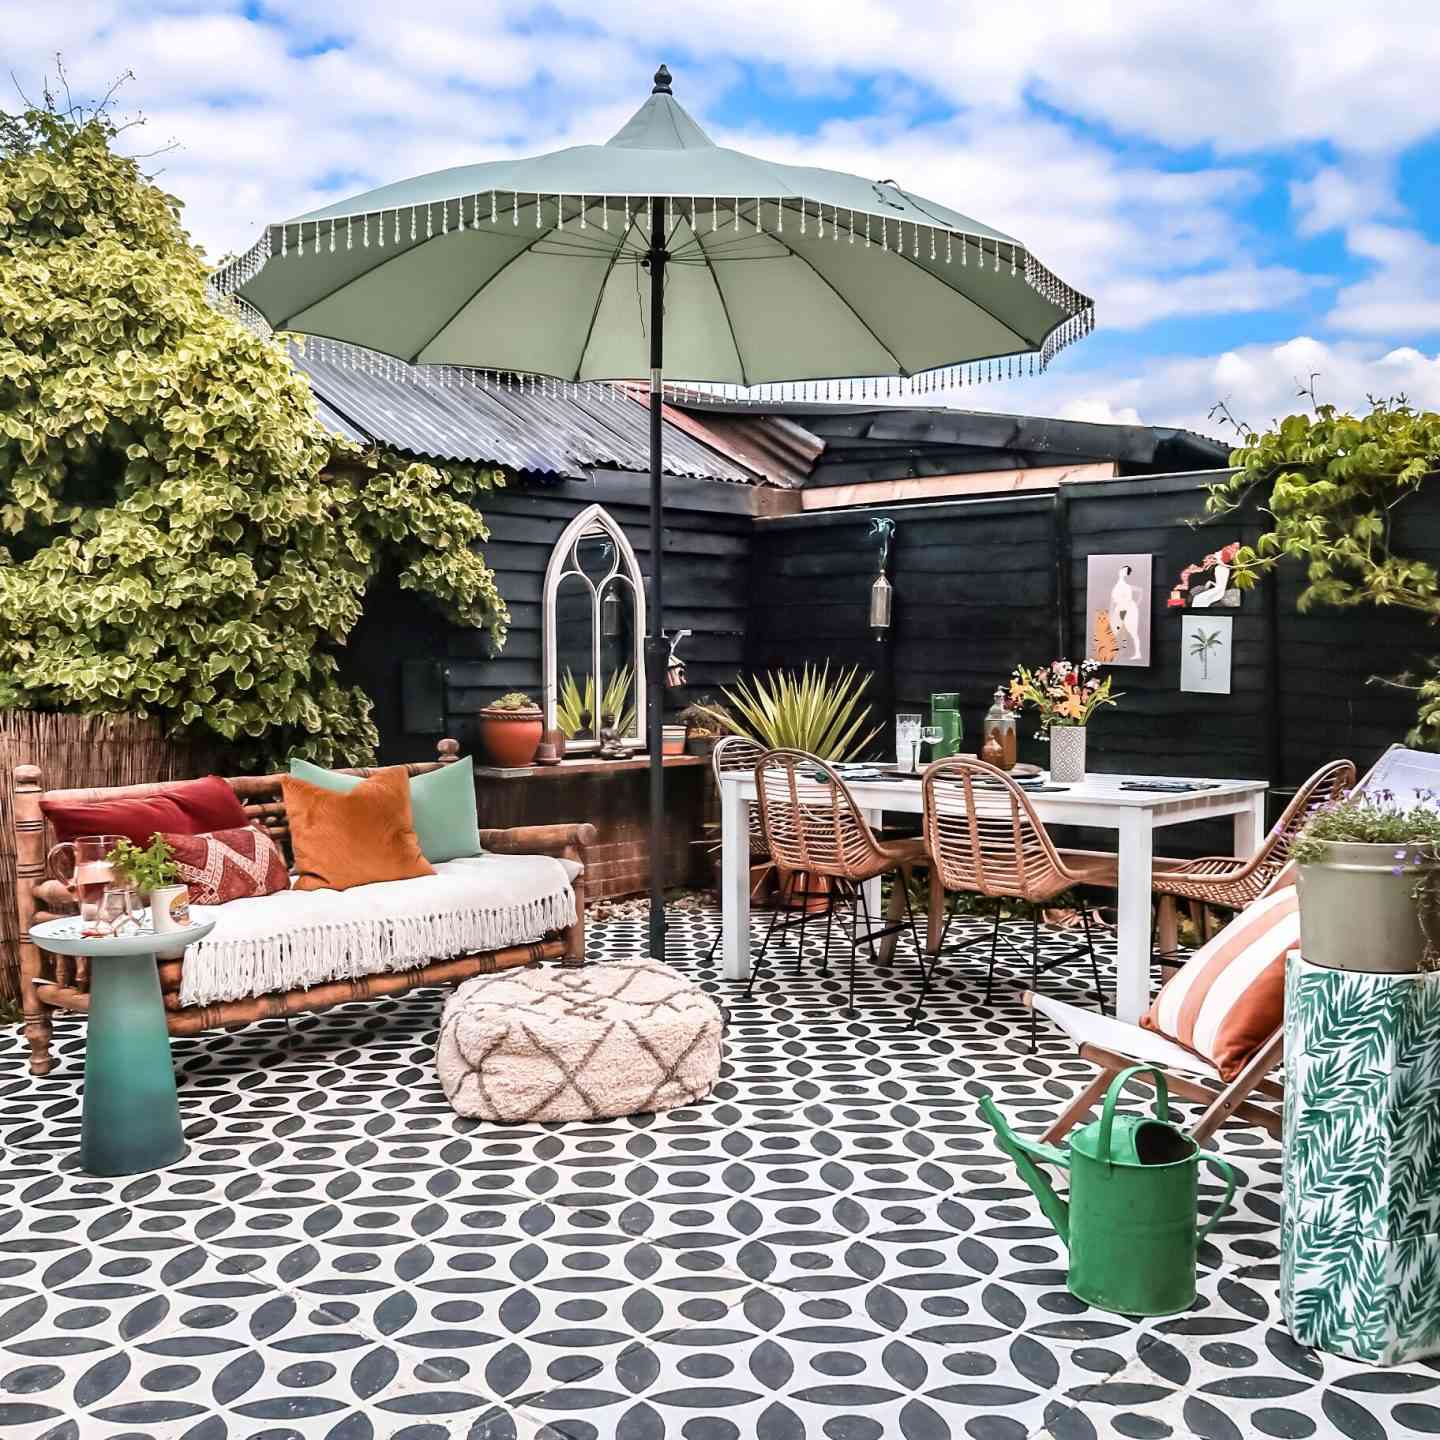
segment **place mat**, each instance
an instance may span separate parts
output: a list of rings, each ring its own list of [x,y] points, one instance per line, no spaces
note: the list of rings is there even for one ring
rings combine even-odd
[[[1181,794],[1207,790],[1219,787],[1220,781],[1189,781],[1156,779],[1150,781],[1130,780],[1122,781],[1118,788],[1122,791]]]

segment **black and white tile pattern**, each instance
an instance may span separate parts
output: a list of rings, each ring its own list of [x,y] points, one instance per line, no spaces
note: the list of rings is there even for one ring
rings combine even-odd
[[[1043,1127],[1091,1073],[1059,1037],[1044,1032],[1034,1056],[1013,982],[986,1008],[980,954],[947,977],[918,1030],[905,1027],[914,956],[883,972],[863,965],[857,1019],[846,1017],[841,952],[822,979],[811,954],[798,975],[789,952],[749,1001],[702,964],[717,918],[688,910],[674,916],[670,954],[731,1006],[727,1067],[714,1099],[692,1109],[616,1122],[508,1129],[455,1119],[433,1076],[439,991],[174,1044],[189,1155],[163,1175],[95,1180],[75,1172],[82,1027],[61,1022],[56,1071],[32,1080],[13,1030],[0,1040],[0,1433],[13,1440],[520,1440],[803,1440],[1082,1440],[1323,1436],[1361,1440],[1440,1434],[1440,1366],[1375,1371],[1297,1348],[1280,1325],[1277,1302],[1278,1148],[1258,1131],[1232,1126],[1221,1145],[1246,1179],[1235,1211],[1205,1248],[1197,1307],[1171,1320],[1131,1321],[1087,1309],[1064,1290],[1064,1251],[978,1118],[975,1097],[990,1089],[1020,1127]],[[594,953],[609,958],[642,953],[643,924],[618,920],[592,929]],[[1083,1003],[1079,971],[1044,982]]]

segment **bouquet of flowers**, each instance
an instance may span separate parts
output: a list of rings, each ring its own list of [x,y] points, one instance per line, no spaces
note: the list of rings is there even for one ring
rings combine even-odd
[[[1035,670],[1020,666],[1013,672],[1007,702],[1014,709],[1032,706],[1039,711],[1041,722],[1038,734],[1045,738],[1053,726],[1080,726],[1086,724],[1095,710],[1103,706],[1115,704],[1119,697],[1111,693],[1111,677],[1099,678],[1097,662],[1089,660],[1075,664],[1063,657]]]

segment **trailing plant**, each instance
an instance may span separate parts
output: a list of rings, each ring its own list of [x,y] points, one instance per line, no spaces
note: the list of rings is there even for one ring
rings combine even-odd
[[[596,721],[594,676],[587,675],[582,688],[576,680],[572,670],[568,668],[561,681],[556,711],[556,724],[568,740],[594,727]],[[636,710],[633,700],[631,680],[631,667],[627,665],[612,674],[606,685],[599,717],[613,715],[619,717],[617,728],[621,736],[634,734],[636,730]]]
[[[148,847],[141,848],[122,837],[107,856],[116,874],[130,886],[146,894],[174,883],[178,880],[179,870],[173,859],[173,852],[163,836],[156,832]]]
[[[872,677],[853,666],[831,678],[828,661],[820,670],[807,664],[800,673],[775,671],[740,679],[734,687],[721,690],[725,705],[703,707],[725,730],[747,736],[769,748],[795,748],[829,761],[843,761],[856,756],[879,732],[878,726],[861,733],[870,716],[870,705],[860,703]]]
[[[488,535],[473,501],[501,478],[478,468],[440,469],[362,450],[327,434],[315,419],[312,395],[279,341],[260,338],[206,299],[206,264],[181,227],[179,204],[111,148],[116,129],[103,112],[60,111],[48,102],[0,123],[0,705],[63,711],[126,711],[163,717],[178,732],[229,741],[240,763],[303,754],[323,763],[369,762],[378,739],[366,696],[338,679],[340,650],[360,616],[366,589],[382,569],[431,599],[454,621],[484,629],[498,648],[509,620],[491,571],[474,547]]]
[[[515,712],[535,711],[539,708],[530,696],[522,692],[509,692],[504,694],[486,708],[496,710]]]
[[[1316,404],[1312,414],[1291,414],[1263,434],[1238,424],[1242,442],[1230,457],[1237,473],[1211,488],[1206,507],[1213,514],[1230,512],[1252,497],[1259,499],[1270,526],[1253,545],[1241,545],[1234,556],[1232,584],[1250,589],[1265,572],[1287,556],[1304,565],[1307,583],[1298,600],[1301,611],[1316,605],[1401,607],[1440,621],[1440,577],[1432,564],[1396,553],[1390,545],[1396,509],[1415,496],[1440,466],[1440,414],[1416,409],[1401,397],[1373,401],[1371,411],[1361,418],[1328,404]],[[1406,675],[1395,682],[1416,690],[1421,704],[1411,743],[1433,747],[1440,743],[1440,671],[1432,661],[1431,674],[1418,682]],[[1300,392],[1313,398],[1313,387]]]

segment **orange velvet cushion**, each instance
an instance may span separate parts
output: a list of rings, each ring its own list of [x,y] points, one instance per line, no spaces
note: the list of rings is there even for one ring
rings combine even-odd
[[[436,873],[423,856],[413,825],[408,775],[402,766],[380,771],[346,793],[334,792],[289,776],[282,777],[282,787],[290,825],[292,851],[298,878],[294,887],[301,890],[329,889],[342,890],[373,883],[419,877]]]

